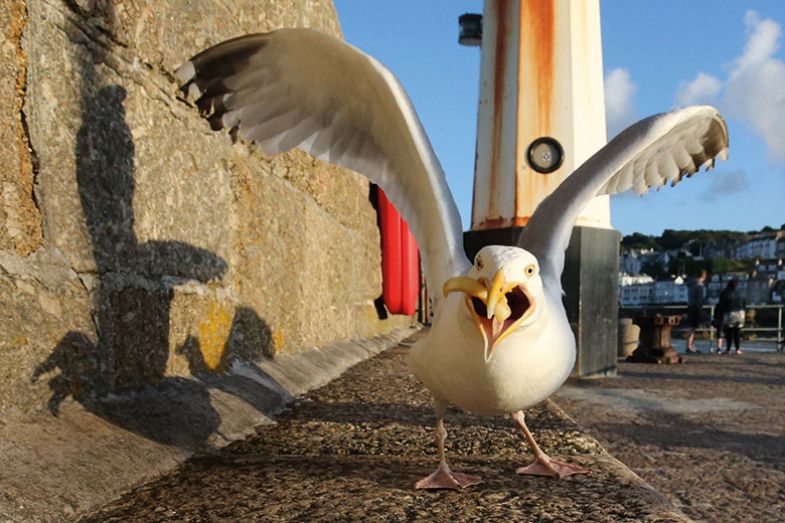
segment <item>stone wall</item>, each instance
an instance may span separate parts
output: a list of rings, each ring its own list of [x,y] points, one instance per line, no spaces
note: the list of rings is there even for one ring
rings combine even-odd
[[[129,390],[195,371],[222,371],[233,357],[253,361],[346,339],[372,336],[410,322],[409,317],[380,320],[372,301],[381,294],[379,237],[367,182],[361,176],[325,164],[297,151],[270,159],[245,144],[232,144],[228,135],[212,133],[193,107],[180,97],[171,71],[202,48],[233,36],[288,26],[308,26],[339,36],[340,29],[331,0],[199,0],[0,0],[0,269],[0,411],[28,412],[46,408],[57,414],[61,401]]]

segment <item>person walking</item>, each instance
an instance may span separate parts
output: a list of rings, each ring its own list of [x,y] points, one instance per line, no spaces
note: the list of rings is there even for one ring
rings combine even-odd
[[[740,336],[745,320],[746,298],[737,290],[738,283],[735,279],[728,282],[726,287],[721,294],[718,306],[722,314],[722,325],[726,340],[726,354],[730,352],[731,346],[735,346],[735,353],[739,354],[743,353],[740,347]]]
[[[695,344],[695,335],[698,328],[705,324],[705,318],[703,308],[706,294],[704,284],[707,278],[707,271],[702,269],[688,288],[687,327],[688,325],[687,346],[687,352],[696,353],[700,353]]]

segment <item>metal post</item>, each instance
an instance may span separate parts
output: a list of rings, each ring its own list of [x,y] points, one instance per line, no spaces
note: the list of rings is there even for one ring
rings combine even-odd
[[[641,327],[639,347],[626,359],[631,362],[654,363],[683,363],[684,359],[673,349],[671,333],[673,327],[678,325],[681,319],[681,315],[667,315],[656,314],[652,316],[640,316],[633,321]]]

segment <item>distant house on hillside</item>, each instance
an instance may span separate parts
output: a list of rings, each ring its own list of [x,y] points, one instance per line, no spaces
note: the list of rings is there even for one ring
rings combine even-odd
[[[706,284],[706,300],[708,303],[715,304],[719,301],[719,296],[722,291],[725,287],[726,283],[723,282],[720,275],[714,273]]]
[[[667,252],[659,251],[652,251],[643,256],[642,262],[643,264],[654,265],[661,267],[662,271],[667,273],[669,269],[671,258],[672,260],[672,255]]]
[[[756,260],[754,271],[754,274],[758,275],[763,275],[770,278],[779,279],[779,273],[785,270],[785,266],[781,257],[776,259],[762,260]]]
[[[705,258],[714,259],[727,259],[732,257],[733,247],[729,242],[723,242],[721,243],[716,243],[708,245],[704,248],[703,252]]]
[[[669,265],[673,255],[672,253],[663,251],[655,251],[652,249],[634,249],[620,254],[620,273],[631,275],[639,275],[645,270],[645,266],[651,266],[659,268],[663,272],[669,271]]]
[[[619,280],[619,298],[621,306],[630,307],[649,305],[687,304],[688,291],[683,278],[679,277],[667,277],[656,280],[646,275],[633,276],[627,275],[622,275]]]
[[[778,280],[783,276],[783,259],[771,259],[769,260],[756,260],[755,268],[750,278],[747,293],[747,301],[751,304],[763,304],[773,302],[772,294]]]
[[[702,259],[712,260],[718,258],[755,261],[754,269],[750,273],[740,272],[713,274],[706,284],[706,304],[716,304],[729,281],[734,279],[738,281],[738,289],[746,297],[748,304],[785,303],[785,229],[775,231],[767,228],[762,232],[734,236],[742,241],[719,235],[709,239],[712,243],[700,245],[697,240],[688,240],[682,248],[659,251],[651,249],[635,249],[622,253],[620,261],[619,298],[621,306],[637,306],[687,303],[688,287],[682,278],[669,277],[653,279],[644,273],[649,270],[652,275],[667,274],[669,270],[684,273]],[[748,267],[750,262],[734,264]]]
[[[622,306],[638,306],[653,303],[654,285],[654,280],[651,276],[645,275],[640,275],[620,274],[619,279],[619,301]]]
[[[750,236],[747,240],[736,246],[733,252],[733,258],[738,259],[763,258],[775,258],[777,255],[778,244],[782,247],[781,241],[785,235],[785,231],[778,231],[761,233]]]
[[[641,273],[643,258],[646,254],[653,252],[652,249],[633,249],[626,252],[622,252],[620,256],[620,267],[619,269],[620,273],[630,275],[637,275]]]
[[[771,290],[775,280],[772,278],[762,274],[756,274],[748,280],[746,292],[747,303],[751,305],[765,304],[770,302],[771,294]]]
[[[669,277],[658,279],[654,284],[654,302],[657,304],[686,304],[688,300],[688,288],[682,277]]]
[[[720,275],[716,274],[711,276],[710,281],[706,284],[707,292],[707,303],[712,304],[716,304],[719,300],[720,293],[726,288],[728,282],[734,279],[738,281],[738,287],[739,291],[746,294],[747,286],[749,275],[745,273],[728,273]]]

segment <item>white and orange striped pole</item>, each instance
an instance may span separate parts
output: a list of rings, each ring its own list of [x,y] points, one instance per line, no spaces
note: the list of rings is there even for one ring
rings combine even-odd
[[[477,150],[471,228],[477,230],[524,226],[538,204],[560,184],[566,176],[606,143],[599,0],[486,0],[483,11],[483,22],[480,96],[478,114]],[[605,195],[594,200],[579,217],[577,224],[611,229],[609,200]],[[563,149],[563,161],[553,172],[540,172],[529,156],[530,152],[547,156],[557,154],[546,146],[537,147],[537,139],[554,139]]]

